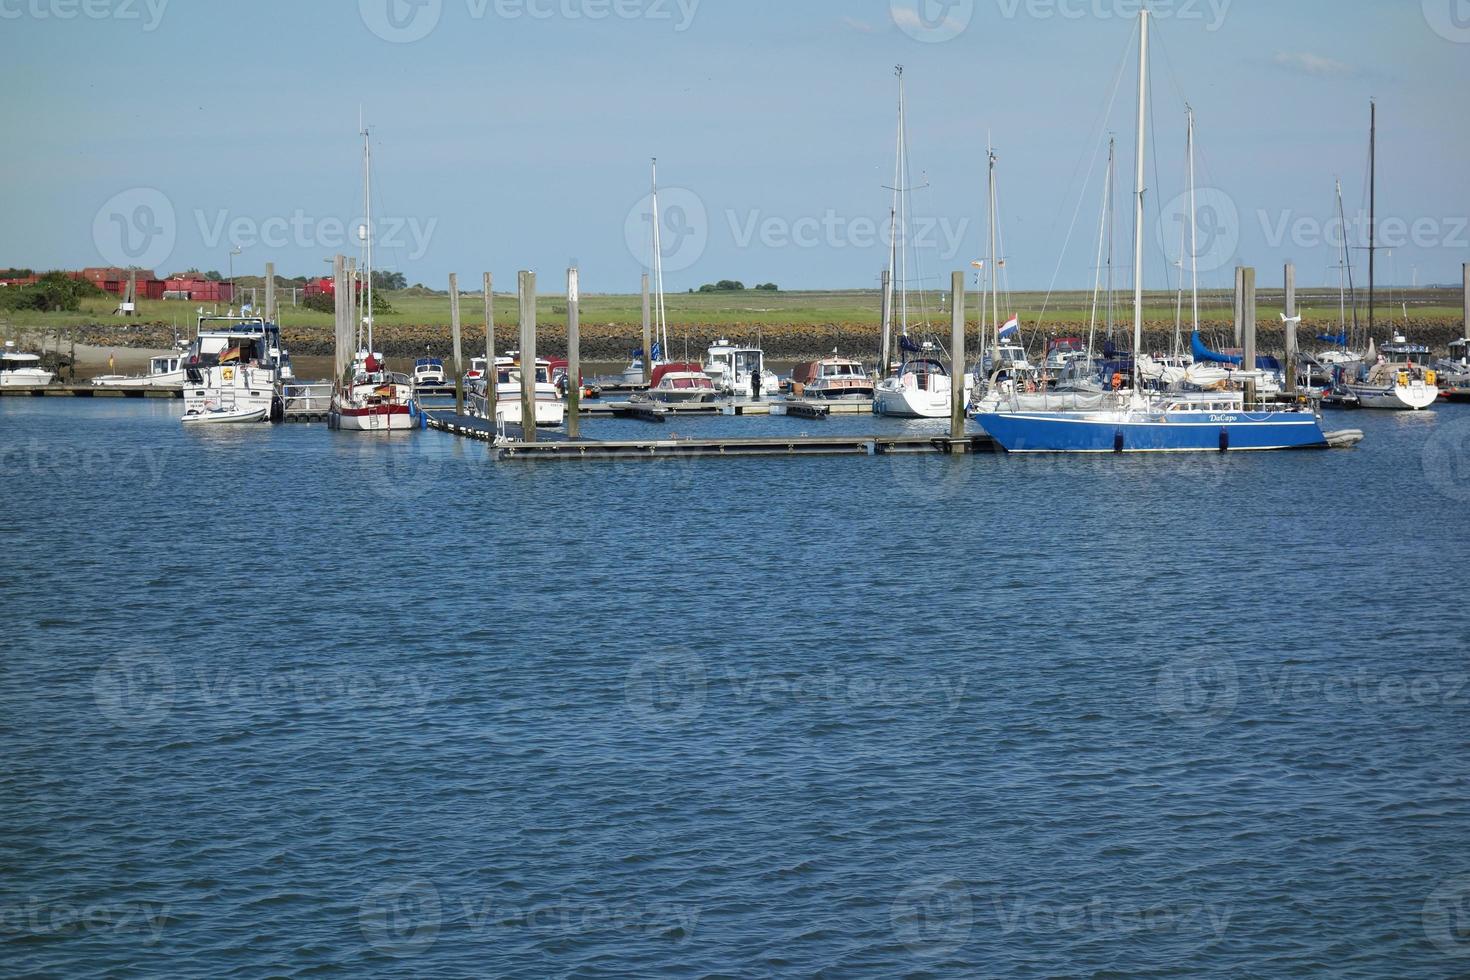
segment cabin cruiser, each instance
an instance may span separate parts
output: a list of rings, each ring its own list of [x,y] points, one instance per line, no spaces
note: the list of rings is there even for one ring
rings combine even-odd
[[[703,370],[720,393],[737,397],[753,398],[755,391],[755,378],[759,378],[759,389],[764,394],[773,394],[778,391],[780,383],[776,375],[764,368],[764,352],[758,348],[733,346],[728,340],[720,339],[708,349]]]
[[[1069,337],[1052,339],[1048,344],[1048,349],[1044,364],[1048,373],[1058,376],[1064,375],[1074,362],[1086,362],[1089,356],[1085,343],[1081,338]]]
[[[879,382],[875,388],[874,412],[879,415],[904,418],[947,418],[951,416],[953,383],[950,374],[936,354],[938,350],[932,342],[925,342],[918,352],[918,356],[906,359],[897,375]],[[973,388],[973,375],[965,373],[966,404]]]
[[[1439,376],[1438,381],[1447,387],[1470,387],[1470,338],[1461,338],[1449,344],[1449,356],[1435,360],[1434,369]]]
[[[495,358],[496,401],[495,422],[521,425],[524,417],[522,409],[522,369],[516,351],[508,355]],[[551,362],[538,357],[535,368],[535,424],[539,427],[556,427],[565,423],[565,408],[559,391],[551,376]],[[471,367],[478,367],[481,376],[471,382],[467,401],[469,414],[482,419],[488,417],[487,388],[483,358],[474,358]]]
[[[800,365],[793,372],[793,393],[812,399],[871,399],[874,395],[874,382],[860,362],[834,356]]]
[[[279,420],[284,410],[276,387],[283,378],[282,351],[278,326],[258,317],[200,315],[196,335],[183,357],[185,411],[181,421],[188,424],[250,423]]]
[[[1434,405],[1439,400],[1438,375],[1431,363],[1429,350],[1426,346],[1408,343],[1404,337],[1400,336],[1380,349],[1377,362],[1356,381],[1349,382],[1342,386],[1345,393],[1355,398],[1359,407],[1373,409],[1421,411]]]
[[[148,373],[141,376],[108,375],[92,378],[91,384],[98,387],[129,390],[180,390],[185,384],[184,363],[187,351],[178,350],[171,353],[150,358]]]
[[[666,363],[655,369],[647,396],[651,400],[668,403],[710,402],[718,400],[719,392],[714,381],[697,363]]]
[[[442,358],[424,357],[416,361],[412,376],[412,382],[416,388],[441,388],[449,385]]]
[[[13,342],[7,341],[0,355],[0,387],[40,387],[50,384],[54,377],[54,373],[40,368],[40,356],[17,351]]]

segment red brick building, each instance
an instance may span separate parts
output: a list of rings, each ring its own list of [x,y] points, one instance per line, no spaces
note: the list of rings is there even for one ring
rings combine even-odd
[[[129,270],[113,267],[94,267],[85,269],[79,273],[72,273],[73,277],[89,281],[101,289],[114,295],[122,296],[126,291],[131,274]],[[136,270],[138,298],[155,300],[164,298],[164,284],[152,270]]]
[[[173,275],[162,283],[163,289],[159,298],[188,300],[199,302],[218,302],[229,303],[234,301],[234,291],[232,283],[226,281],[212,280],[193,274],[182,273]]]

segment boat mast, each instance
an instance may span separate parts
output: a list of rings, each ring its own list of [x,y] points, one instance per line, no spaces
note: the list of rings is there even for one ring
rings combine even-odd
[[[1000,366],[1000,326],[998,304],[998,268],[996,214],[996,166],[998,158],[992,146],[988,146],[988,172],[989,224],[990,284],[991,314],[994,332],[994,341],[992,370],[998,370]]]
[[[1109,266],[1109,275],[1111,271],[1110,244],[1104,240],[1110,231],[1110,201],[1114,155],[1114,141],[1110,136],[1107,178],[1104,185],[1104,195],[1100,225],[1098,253],[1095,268],[1094,290],[1090,320],[1087,353],[1089,370],[1092,366],[1095,347],[1095,339],[1097,324],[1098,300],[1102,282],[1102,261],[1105,248],[1108,248]],[[1107,300],[1110,314],[1111,297]]]
[[[1140,9],[1140,48],[1137,150],[1135,193],[1134,265],[1134,329],[1133,358],[1135,391],[1141,388],[1139,373],[1139,356],[1142,346],[1143,320],[1143,229],[1145,214],[1146,145],[1149,17],[1148,8]]]
[[[661,250],[661,239],[660,216],[658,200],[657,161],[656,156],[652,161],[652,176],[653,260],[656,288],[656,311],[655,336],[660,340],[662,358],[666,361],[670,356],[669,347]]]
[[[1188,167],[1190,214],[1192,299],[1192,330],[1199,331],[1199,297],[1198,254],[1195,157],[1194,137],[1195,133],[1193,108],[1187,105],[1188,123]]]
[[[903,117],[903,94],[902,77],[904,69],[901,65],[895,67],[895,73],[899,80],[899,126],[896,138],[895,173],[893,188],[893,201],[890,214],[890,252],[888,270],[888,294],[885,298],[884,309],[884,348],[890,350],[889,360],[891,360],[891,349],[888,344],[891,334],[893,316],[892,303],[892,292],[898,271],[898,219],[902,173],[903,137],[902,125]],[[889,364],[880,365],[880,380],[887,377]]]
[[[1114,275],[1115,225],[1116,203],[1116,138],[1110,135],[1109,148],[1108,183],[1105,205],[1107,248],[1107,277],[1106,322],[1107,337],[1110,343],[1113,338],[1115,327],[1115,303],[1116,295]]]
[[[894,246],[900,253],[900,311],[902,335],[907,337],[909,333],[908,306],[908,284],[907,265],[908,261],[907,234],[909,218],[909,203],[906,197],[908,174],[908,165],[906,147],[906,104],[902,66],[898,66],[899,92],[898,163],[898,179],[895,186],[898,209],[897,233],[894,240]],[[902,235],[904,242],[900,245],[898,235]]]
[[[1347,243],[1345,212],[1342,195],[1341,181],[1339,178],[1336,182],[1336,189],[1339,214],[1343,232],[1343,247],[1342,264],[1345,269],[1348,294],[1352,300],[1353,326],[1352,339],[1357,339],[1359,332],[1359,319],[1355,288],[1353,280],[1350,253]],[[1345,309],[1342,315],[1345,322]],[[1343,344],[1345,350],[1349,345]]]
[[[369,353],[373,352],[373,285],[372,280],[373,258],[373,243],[371,197],[371,167],[370,134],[369,129],[363,124],[361,132],[364,142],[364,209],[365,221],[361,235],[364,246],[364,265],[363,274],[366,281],[365,304],[365,320],[367,331],[367,349]],[[359,323],[359,343],[361,345],[362,327]]]
[[[1370,129],[1370,210],[1369,233],[1369,288],[1368,311],[1368,329],[1371,336],[1374,332],[1375,325],[1376,273],[1376,101],[1370,101],[1371,124]]]

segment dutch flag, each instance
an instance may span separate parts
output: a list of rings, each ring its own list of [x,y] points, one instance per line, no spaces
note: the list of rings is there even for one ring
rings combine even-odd
[[[999,333],[1000,339],[1007,339],[1018,336],[1020,329],[1019,318],[1013,316],[1001,329]]]

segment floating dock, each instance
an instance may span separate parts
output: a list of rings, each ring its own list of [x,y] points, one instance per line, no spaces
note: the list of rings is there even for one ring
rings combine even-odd
[[[21,397],[69,397],[86,398],[183,399],[182,389],[157,388],[131,389],[96,386],[89,384],[53,384],[44,386],[0,386],[0,396]]]
[[[500,460],[735,457],[931,454],[958,455],[996,452],[999,447],[987,436],[978,433],[956,440],[947,435],[851,435],[744,438],[702,438],[618,441],[572,440],[559,433],[548,431],[538,432],[536,443],[520,442],[520,427],[509,425],[502,427],[509,442],[495,442],[499,431],[483,419],[446,412],[425,412],[426,427],[475,440],[495,443],[495,456]]]

